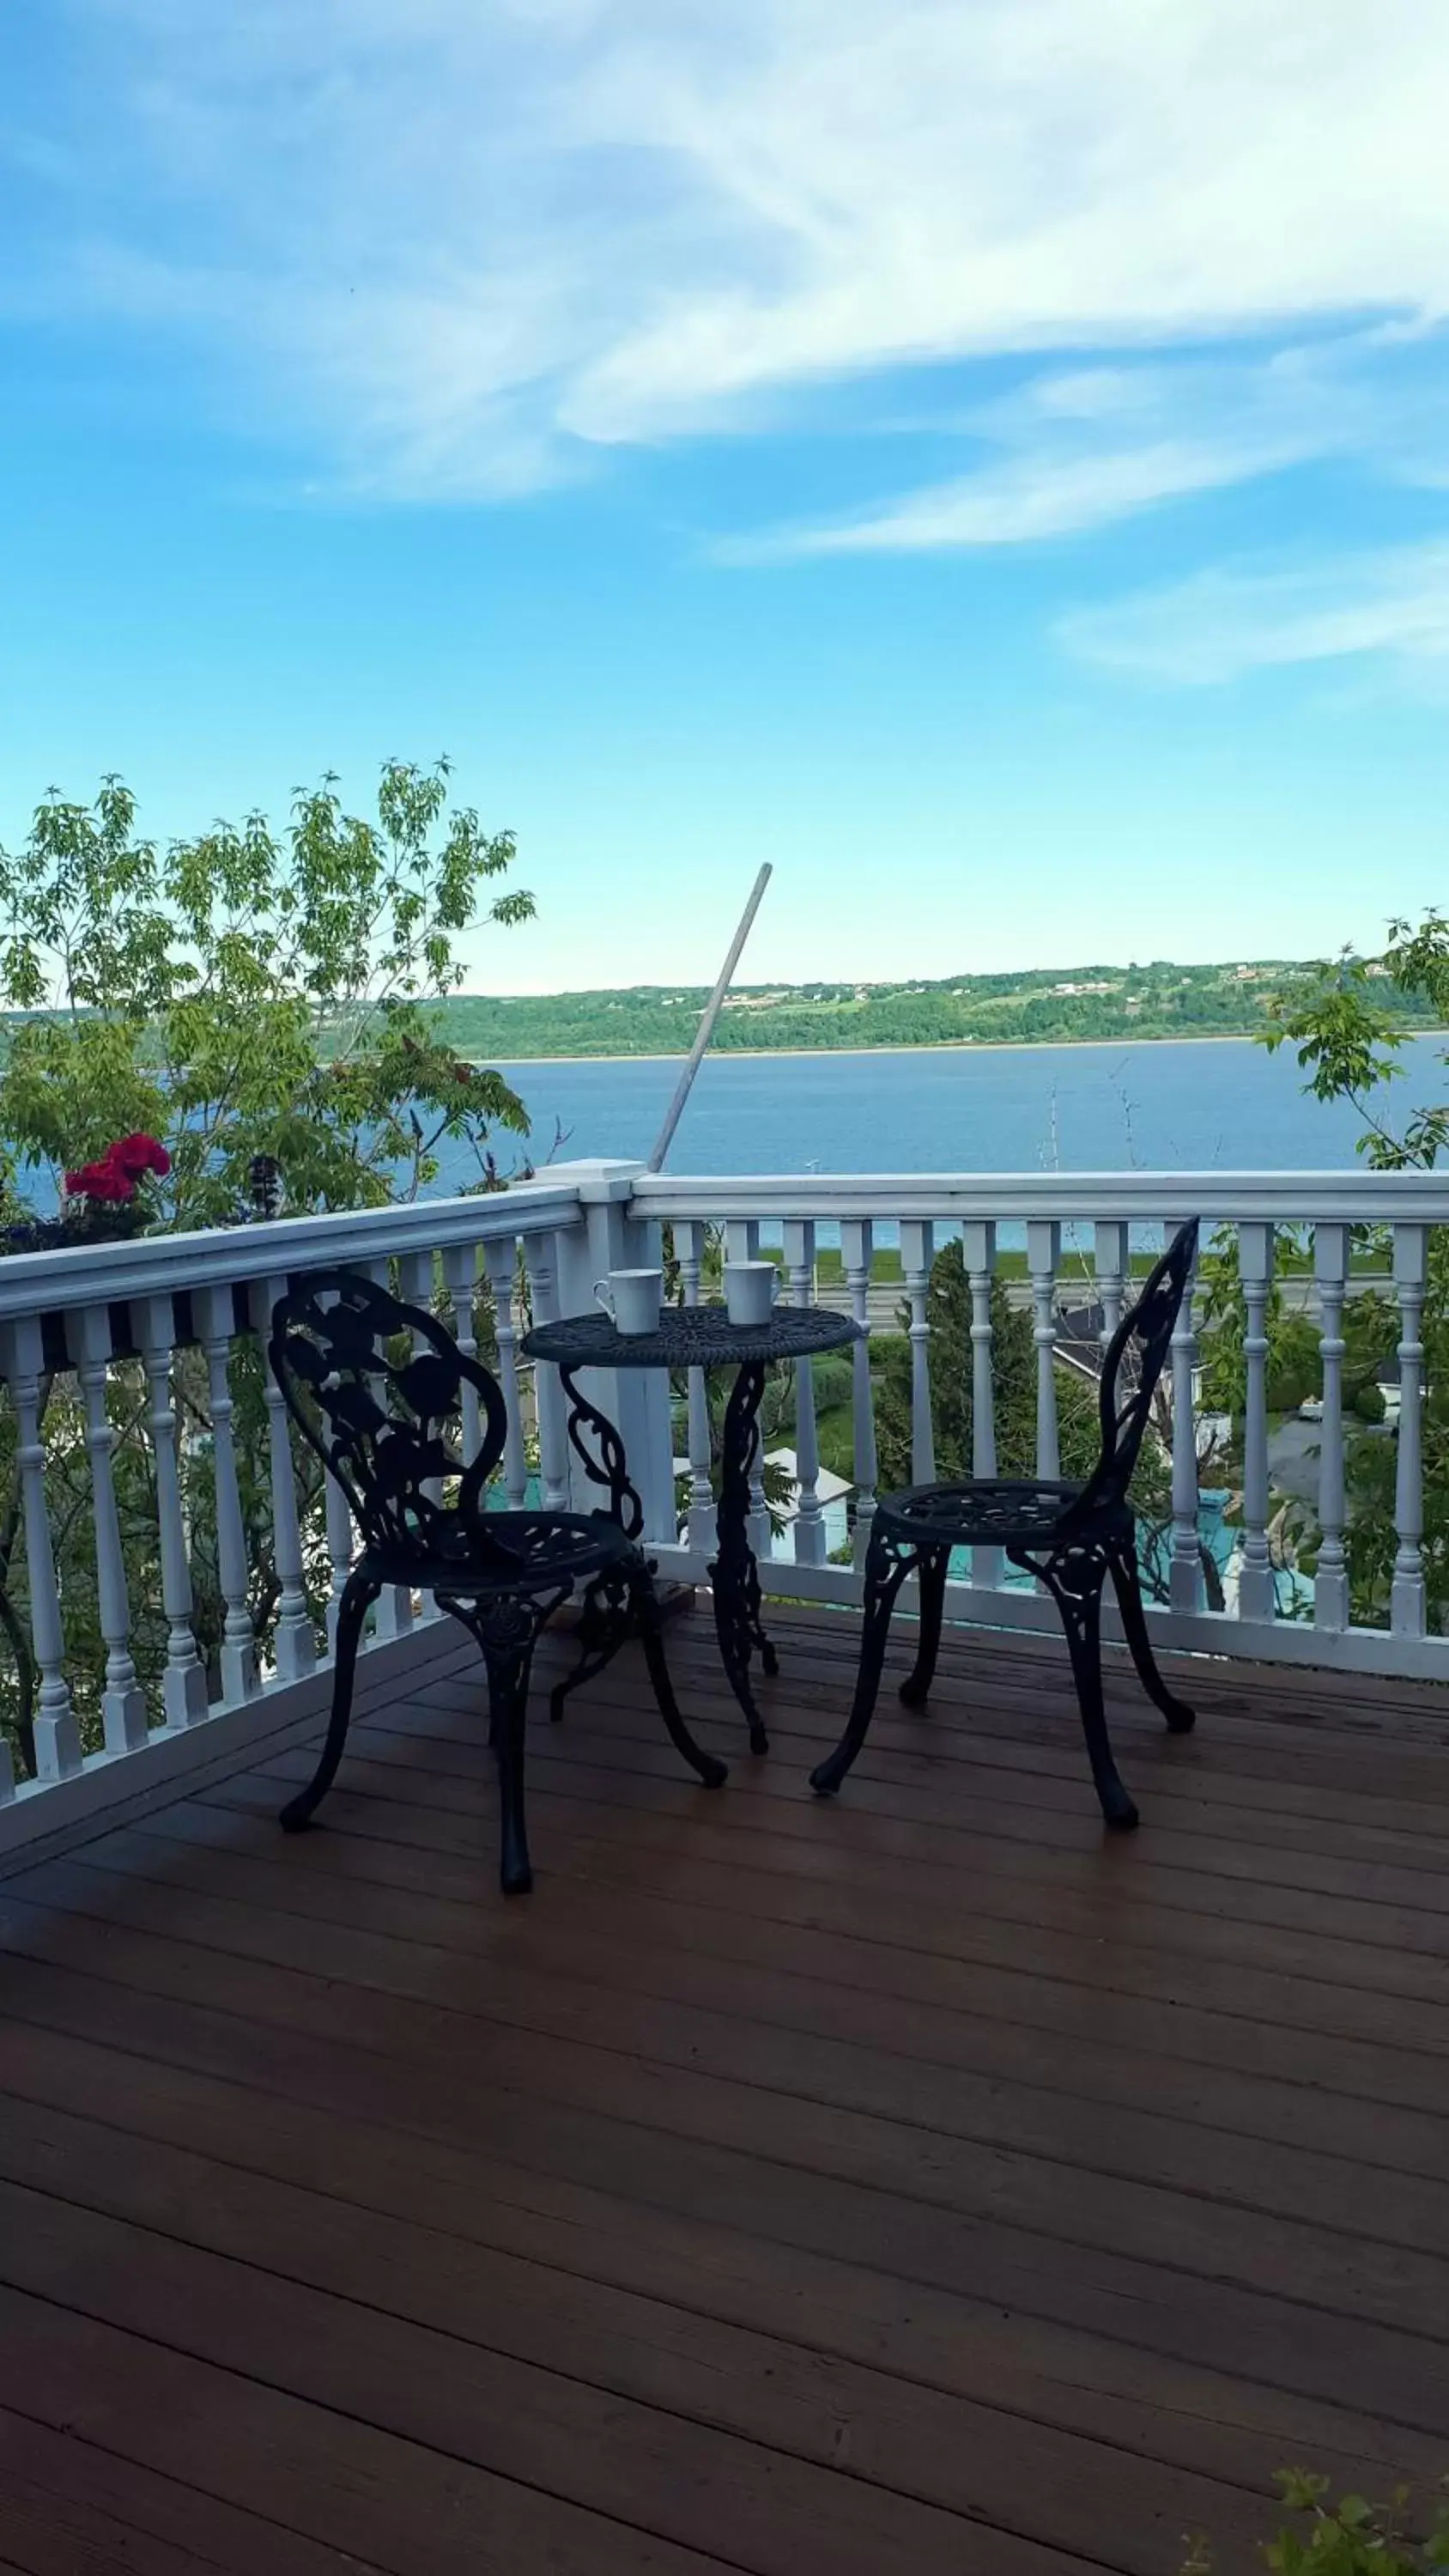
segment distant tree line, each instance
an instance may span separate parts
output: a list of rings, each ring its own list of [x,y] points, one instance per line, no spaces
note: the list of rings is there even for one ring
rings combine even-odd
[[[858,987],[838,984],[738,988],[718,1022],[714,1044],[717,1051],[795,1051],[961,1044],[1080,1042],[1203,1036],[1264,1036],[1276,1001],[1305,971],[1292,963],[1186,966],[1160,961],[1124,969],[1097,966]],[[443,1004],[442,1034],[461,1056],[489,1062],[565,1056],[667,1055],[685,1052],[707,997],[705,987],[654,987],[510,998],[453,993]],[[1376,997],[1386,1016],[1402,1027],[1439,1025],[1431,995],[1404,991],[1386,976]]]

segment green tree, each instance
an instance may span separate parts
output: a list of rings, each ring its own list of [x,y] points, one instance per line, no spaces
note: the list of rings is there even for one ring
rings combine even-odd
[[[1368,961],[1351,953],[1317,966],[1275,1000],[1264,1042],[1271,1051],[1291,1045],[1310,1091],[1321,1100],[1349,1102],[1363,1121],[1357,1149],[1372,1170],[1434,1170],[1449,1146],[1449,1104],[1415,1107],[1396,1125],[1388,1114],[1406,1016],[1431,1019],[1439,1028],[1449,1024],[1449,920],[1431,909],[1418,925],[1395,920],[1382,958]],[[1423,1486],[1424,1506],[1423,1566],[1429,1624],[1437,1630],[1449,1613],[1449,1243],[1438,1227],[1429,1230],[1424,1326]],[[1362,1436],[1349,1440],[1346,1465],[1350,1515],[1346,1535],[1352,1615],[1361,1624],[1386,1623],[1397,1539],[1394,1523],[1395,1454],[1391,1440]],[[1347,1306],[1351,1399],[1356,1410],[1373,1418],[1373,1373],[1396,1346],[1397,1326],[1391,1302],[1377,1294],[1353,1297]],[[1393,1249],[1386,1229],[1355,1230],[1355,1252],[1372,1252],[1387,1268]]]
[[[91,807],[48,796],[18,854],[0,851],[0,1003],[13,1012],[0,1065],[0,1153],[10,1216],[23,1180],[54,1194],[62,1175],[136,1129],[160,1136],[173,1159],[156,1214],[175,1230],[238,1220],[257,1156],[279,1166],[287,1213],[354,1208],[415,1195],[437,1177],[442,1147],[471,1160],[474,1189],[501,1185],[496,1138],[528,1132],[524,1105],[499,1074],[458,1061],[439,1024],[439,1006],[462,978],[458,941],[481,923],[505,927],[532,914],[532,896],[504,884],[516,854],[511,833],[487,834],[472,808],[450,807],[447,763],[428,771],[393,761],[382,770],[374,817],[348,815],[331,778],[296,798],[285,830],[256,814],[161,850],[137,833],[135,802],[119,779],[107,779]],[[49,1493],[76,1705],[94,1745],[104,1664],[95,1591],[88,1465],[73,1378],[60,1369],[44,1383]],[[164,1658],[164,1627],[154,1603],[155,1468],[138,1365],[124,1361],[109,1374],[117,1488],[142,1679],[153,1680]],[[197,1353],[178,1353],[175,1376],[200,1649],[214,1664],[221,1636],[207,1380]],[[239,1469],[253,1578],[252,1619],[264,1655],[278,1601],[259,1355],[241,1342],[232,1359]],[[34,1696],[12,1419],[0,1414],[0,1632],[10,1652],[5,1719],[26,1763]],[[318,1473],[299,1461],[299,1496],[318,1618],[328,1582]],[[492,1335],[485,1304],[477,1323],[485,1349]]]

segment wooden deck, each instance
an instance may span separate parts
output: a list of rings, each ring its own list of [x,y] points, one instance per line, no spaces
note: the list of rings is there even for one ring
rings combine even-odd
[[[367,1702],[323,1832],[286,1842],[273,1816],[309,1758],[292,1746],[6,1879],[0,1903],[0,2569],[329,2576],[360,2567],[407,2576],[706,2576],[1062,2576],[1092,2567],[1171,2576],[1189,2529],[1214,2533],[1224,2570],[1250,2566],[1274,2467],[1304,2460],[1372,2490],[1449,2471],[1449,1735],[1433,1690],[1193,1667],[1198,1735],[1169,1741],[1126,1683],[1113,1682],[1123,1769],[1143,1803],[1142,1833],[1107,1844],[1097,1824],[1058,1656],[999,1636],[950,1645],[933,1715],[910,1719],[892,1702],[841,1801],[815,1804],[803,1774],[839,1727],[856,1630],[841,1614],[782,1615],[770,1762],[750,1762],[701,1616],[670,1631],[681,1696],[735,1769],[713,1797],[682,1778],[627,1658],[531,1749],[536,1894],[507,1906],[496,1891],[492,1785],[470,1650],[422,1674],[415,1695]]]

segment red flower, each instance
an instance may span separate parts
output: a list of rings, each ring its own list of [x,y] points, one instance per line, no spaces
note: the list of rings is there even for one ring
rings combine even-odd
[[[101,1202],[120,1203],[128,1201],[135,1195],[135,1182],[107,1159],[81,1168],[64,1176],[67,1195],[82,1196]]]
[[[144,1174],[153,1174],[163,1177],[171,1171],[171,1158],[162,1144],[150,1134],[138,1132],[121,1139],[108,1150],[103,1162],[133,1181]]]

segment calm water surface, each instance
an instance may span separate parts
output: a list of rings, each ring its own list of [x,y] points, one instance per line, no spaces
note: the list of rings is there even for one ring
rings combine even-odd
[[[671,1150],[668,1169],[678,1173],[1244,1169],[1353,1167],[1360,1121],[1350,1106],[1324,1106],[1302,1092],[1302,1074],[1289,1053],[1271,1057],[1248,1041],[1101,1046],[706,1058]],[[525,1062],[506,1069],[531,1111],[535,1153],[546,1156],[560,1127],[567,1135],[558,1158],[647,1156],[679,1078],[678,1061]],[[1393,1087],[1396,1114],[1449,1097],[1442,1038],[1410,1039],[1400,1054],[1407,1078]],[[460,1163],[452,1179],[473,1177]]]

